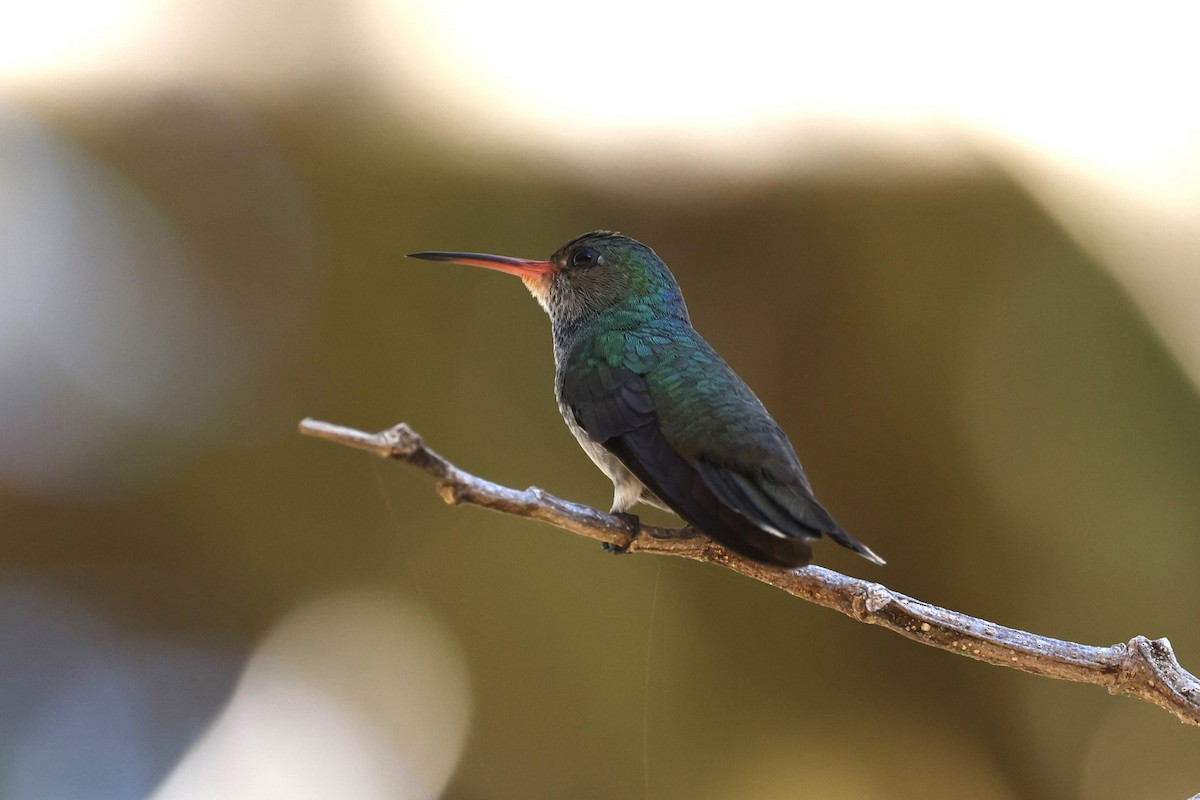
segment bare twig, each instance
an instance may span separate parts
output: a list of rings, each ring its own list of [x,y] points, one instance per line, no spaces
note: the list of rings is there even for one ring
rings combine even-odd
[[[307,418],[299,424],[301,433],[409,463],[435,477],[439,494],[448,504],[471,504],[514,515],[532,518],[593,539],[634,551],[674,555],[717,564],[863,622],[879,625],[921,643],[979,660],[1042,676],[1103,686],[1111,693],[1141,698],[1169,711],[1186,723],[1200,726],[1200,681],[1180,666],[1167,639],[1150,640],[1142,635],[1109,647],[1088,646],[1027,633],[926,603],[893,591],[877,583],[849,577],[815,565],[785,572],[754,563],[687,529],[670,529],[643,525],[550,495],[535,487],[520,492],[464,472],[424,445],[419,435],[404,423],[375,435]]]

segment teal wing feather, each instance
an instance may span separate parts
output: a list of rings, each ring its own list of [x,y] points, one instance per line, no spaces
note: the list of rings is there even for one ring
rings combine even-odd
[[[844,531],[816,500],[788,440],[747,386],[693,330],[679,329],[607,333],[573,359],[564,378],[563,398],[578,423],[591,438],[616,456],[646,487],[684,519],[734,551],[763,562],[788,567],[806,564],[811,556],[807,541],[825,534],[870,559],[879,560],[870,550]]]
[[[824,534],[878,564],[883,560],[846,531],[813,496],[812,488],[787,437],[747,385],[691,327],[678,332],[675,346],[667,348],[668,357],[647,374],[668,442],[685,457],[719,499],[766,530],[787,538],[814,539]]]

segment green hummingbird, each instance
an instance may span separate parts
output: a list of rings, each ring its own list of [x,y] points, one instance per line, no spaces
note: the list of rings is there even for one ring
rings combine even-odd
[[[545,261],[464,252],[420,252],[409,257],[483,267],[519,276],[551,319],[556,370],[555,391],[560,413],[581,447],[614,484],[613,513],[624,513],[639,501],[671,511],[726,548],[765,565],[791,569],[811,562],[810,542],[823,534],[879,565],[885,561],[843,529],[817,501],[793,447],[757,397],[693,327],[679,286],[663,260],[648,246],[615,232],[595,231],[570,240]]]

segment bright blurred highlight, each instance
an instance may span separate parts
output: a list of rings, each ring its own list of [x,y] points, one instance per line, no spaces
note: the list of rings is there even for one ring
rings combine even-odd
[[[805,140],[796,127],[845,119],[889,137],[913,125],[926,129],[943,148],[964,129],[987,128],[1099,168],[1151,169],[1163,159],[1194,152],[1200,109],[1185,101],[1200,58],[1190,43],[1200,10],[1176,3],[1142,5],[1137,12],[1080,2],[1017,2],[1000,7],[931,0],[900,5],[879,1],[783,5],[765,0],[738,3],[736,9],[683,3],[619,0],[603,7],[520,0],[500,6],[472,0],[362,0],[364,34],[377,45],[395,80],[441,82],[427,90],[458,105],[461,125],[493,128],[497,121],[518,141],[538,139],[621,149],[645,145],[633,136],[715,144],[727,158],[760,158],[762,145],[779,160],[806,160]]]
[[[156,793],[152,800],[323,800],[340,797],[368,800],[432,800],[440,795],[451,775],[468,734],[470,715],[470,690],[465,662],[451,635],[425,609],[378,594],[360,592],[329,595],[294,611],[266,637],[250,661],[228,706]]]
[[[83,0],[47,0],[33,3],[9,1],[1,5],[3,22],[0,26],[0,73],[23,77],[35,77],[103,67],[105,62],[125,57],[128,52],[154,37],[156,27],[162,23],[162,13],[174,4],[157,0],[106,0],[102,3]]]

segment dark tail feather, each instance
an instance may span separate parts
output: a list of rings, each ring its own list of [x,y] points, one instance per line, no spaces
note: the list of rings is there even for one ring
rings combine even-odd
[[[840,545],[857,553],[871,562],[881,566],[887,562],[855,537],[845,531],[808,491],[768,482],[764,484],[763,490],[787,509],[798,509],[806,521],[814,516],[818,519],[819,530]]]
[[[756,525],[779,534],[776,538],[791,537],[802,539],[815,539],[824,533],[839,544],[880,565],[885,563],[878,555],[845,531],[803,487],[786,486],[769,480],[757,481],[740,472],[699,460],[695,466],[709,488],[726,504],[747,517]]]

